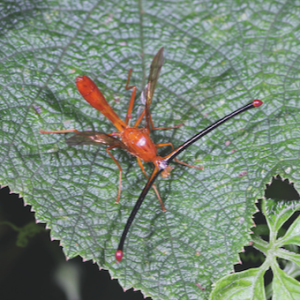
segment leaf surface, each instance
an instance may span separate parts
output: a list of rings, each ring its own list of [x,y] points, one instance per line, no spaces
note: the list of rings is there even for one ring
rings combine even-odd
[[[300,45],[296,34],[299,23],[299,7],[291,3],[270,1],[245,3],[239,1],[169,2],[150,1],[86,2],[76,0],[69,2],[41,1],[1,1],[1,30],[0,111],[1,127],[0,134],[0,184],[7,184],[33,206],[37,219],[47,224],[53,238],[60,239],[68,258],[79,254],[85,259],[92,259],[119,279],[124,288],[134,287],[157,299],[204,299],[208,297],[212,283],[232,270],[232,264],[238,262],[237,254],[250,239],[249,234],[255,199],[262,196],[265,183],[276,173],[295,181],[299,180],[299,120],[300,116],[298,55]],[[145,86],[152,58],[161,46],[165,46],[165,59],[151,106],[151,113],[155,126],[185,125],[175,130],[156,131],[151,135],[155,143],[172,142],[175,147],[218,119],[256,98],[263,100],[264,106],[245,113],[222,126],[180,155],[179,160],[205,168],[197,171],[177,164],[168,179],[159,179],[156,184],[168,212],[163,213],[153,191],[149,193],[130,231],[124,248],[125,256],[121,264],[115,262],[114,254],[127,218],[146,181],[134,158],[120,148],[112,152],[123,168],[122,194],[119,206],[114,203],[118,193],[118,168],[103,148],[91,145],[68,147],[64,141],[71,135],[40,135],[39,130],[58,130],[63,129],[92,130],[108,133],[116,131],[113,125],[85,102],[76,90],[75,78],[84,74],[92,78],[120,117],[124,120],[131,92],[124,90],[129,69],[134,68],[130,84],[135,84],[140,92]],[[171,149],[159,149],[159,155],[167,155]],[[135,120],[142,105],[137,99]],[[149,175],[152,166],[146,166]]]

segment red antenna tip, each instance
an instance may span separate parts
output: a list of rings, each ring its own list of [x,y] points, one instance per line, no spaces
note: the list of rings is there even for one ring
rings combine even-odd
[[[262,105],[263,103],[261,100],[255,99],[252,103],[254,107],[258,107]]]
[[[116,260],[120,262],[122,259],[123,255],[123,251],[119,250],[117,250],[115,254],[115,256]]]

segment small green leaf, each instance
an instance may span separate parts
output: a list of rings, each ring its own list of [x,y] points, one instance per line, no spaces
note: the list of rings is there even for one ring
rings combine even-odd
[[[281,248],[286,244],[297,244],[298,241],[296,235],[298,223],[298,219],[292,224],[284,237],[277,239],[278,231],[282,228],[278,225],[285,223],[292,214],[300,209],[299,201],[291,201],[262,200],[262,210],[266,218],[270,233],[269,242],[264,241],[258,235],[260,231],[255,231],[252,236],[254,243],[254,247],[258,249],[264,253],[266,258],[264,263],[258,268],[237,273],[224,277],[217,282],[210,296],[210,299],[237,299],[241,300],[248,299],[266,299],[266,294],[264,284],[264,277],[265,273],[270,267],[273,272],[274,278],[269,289],[273,299],[298,299],[297,296],[300,292],[299,282],[286,273],[288,272],[297,276],[298,272],[293,272],[287,268],[283,271],[278,267],[277,258],[285,259],[300,266],[300,255]]]
[[[270,200],[263,202],[264,204],[262,209],[267,218],[267,220],[270,230],[270,235],[275,237],[273,238],[277,238],[277,233],[282,226],[292,215],[295,211],[300,209],[300,206],[299,201],[280,201],[268,199]],[[293,229],[290,228],[289,231],[291,231],[289,235],[294,233],[293,232],[298,229],[297,228],[297,224],[293,224]]]
[[[300,216],[298,216],[298,217],[292,224],[282,239],[280,240],[282,245],[294,244],[300,246]]]
[[[296,264],[300,267],[300,255],[286,250],[287,249],[278,249],[276,254],[281,258],[295,263]]]
[[[264,270],[260,268],[252,269],[241,272],[232,274],[222,278],[223,279],[219,280],[212,292],[209,299],[212,300],[216,300],[220,299],[225,300],[265,300],[264,277]]]
[[[295,279],[287,275],[284,271],[279,268],[277,264],[274,264],[272,269],[274,277],[273,278],[273,294],[272,298],[273,300],[277,300],[288,299],[295,300],[299,299],[300,295],[300,282]]]

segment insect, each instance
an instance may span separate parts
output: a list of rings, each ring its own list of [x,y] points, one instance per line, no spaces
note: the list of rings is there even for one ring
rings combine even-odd
[[[161,163],[163,157],[157,156],[157,148],[166,146],[170,146],[174,149],[172,142],[155,144],[150,137],[150,127],[154,130],[161,129],[171,129],[180,127],[181,125],[170,127],[154,127],[149,109],[159,75],[163,62],[163,52],[164,48],[162,47],[155,56],[151,64],[149,77],[144,94],[146,102],[145,108],[133,126],[133,127],[128,126],[131,115],[137,90],[136,86],[129,86],[132,69],[129,70],[127,81],[125,88],[127,90],[132,90],[132,92],[125,120],[123,122],[107,102],[105,98],[96,85],[88,76],[76,77],[76,83],[78,90],[86,101],[92,106],[98,110],[112,122],[118,131],[108,134],[102,132],[90,131],[79,131],[75,129],[48,131],[40,130],[40,133],[66,133],[73,132],[76,134],[66,140],[66,142],[69,146],[80,145],[93,145],[102,144],[107,145],[106,151],[119,168],[119,188],[116,202],[119,202],[121,194],[122,170],[121,166],[109,150],[116,148],[121,148],[128,151],[132,155],[136,156],[138,164],[146,177],[148,177],[143,166],[142,161],[147,162],[152,162],[157,168]],[[155,185],[153,186],[163,211],[165,211],[165,208]],[[168,176],[172,167],[166,167],[162,173],[163,178]],[[176,159],[175,161],[189,167],[200,169],[202,167],[193,166]],[[143,128],[137,128],[141,122],[145,115],[146,119],[146,126]]]
[[[185,142],[180,146],[174,150],[168,155],[164,157],[160,160],[160,164],[156,165],[149,179],[139,197],[128,219],[123,231],[118,247],[117,251],[115,252],[115,256],[116,260],[120,262],[123,257],[123,249],[125,240],[128,232],[133,221],[149,190],[156,179],[160,173],[164,172],[169,168],[169,164],[173,159],[175,160],[177,155],[179,154],[195,142],[228,120],[241,113],[253,108],[261,106],[264,103],[260,100],[256,99],[250,103],[240,108],[217,121],[200,132]]]
[[[120,262],[123,257],[123,251],[125,240],[134,219],[148,192],[159,174],[166,172],[168,172],[170,167],[169,164],[172,160],[176,160],[176,156],[186,149],[191,145],[204,136],[213,130],[221,125],[228,120],[250,109],[261,106],[264,103],[260,100],[256,99],[251,102],[222,118],[198,133],[184,143],[168,155],[160,159],[159,163],[155,165],[154,169],[152,173],[140,195],[131,213],[124,228],[115,256],[116,260]],[[146,103],[146,118],[147,116],[147,111],[151,102],[151,98],[147,96]]]
[[[137,161],[144,174],[148,180],[133,209],[124,228],[115,257],[120,262],[123,257],[123,250],[126,237],[132,223],[140,207],[151,187],[153,187],[161,205],[163,212],[165,208],[154,182],[160,173],[164,177],[168,177],[172,168],[168,164],[173,160],[186,166],[201,169],[201,167],[193,166],[181,161],[175,157],[192,144],[228,120],[241,113],[253,108],[261,106],[263,102],[257,99],[233,112],[212,124],[185,142],[175,150],[171,142],[166,143],[154,144],[149,135],[151,126],[153,130],[162,129],[171,129],[180,127],[181,125],[170,127],[154,127],[149,109],[159,75],[163,62],[163,46],[155,56],[151,64],[148,82],[144,91],[145,102],[145,108],[137,120],[133,127],[128,126],[131,115],[137,90],[136,86],[129,86],[132,69],[129,70],[127,81],[125,88],[127,90],[132,89],[132,92],[126,117],[125,122],[121,120],[108,103],[93,81],[86,76],[76,77],[76,84],[79,91],[85,100],[92,106],[98,110],[112,122],[118,131],[108,134],[102,132],[90,131],[79,131],[74,129],[50,131],[40,130],[40,133],[66,133],[73,132],[76,134],[66,140],[66,143],[71,146],[78,145],[93,145],[102,144],[107,145],[106,151],[119,168],[119,188],[116,202],[119,202],[121,191],[122,169],[118,162],[111,153],[110,150],[116,148],[122,148],[137,157]],[[164,157],[157,156],[157,147],[171,146],[173,150],[170,154]],[[142,161],[154,163],[154,169],[149,179],[144,169]],[[136,128],[145,116],[147,125],[143,128]]]

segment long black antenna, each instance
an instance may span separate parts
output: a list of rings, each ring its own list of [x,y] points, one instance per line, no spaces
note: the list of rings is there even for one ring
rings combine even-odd
[[[150,177],[147,183],[139,197],[128,219],[123,231],[119,244],[118,249],[115,254],[116,259],[121,262],[123,255],[123,247],[127,234],[132,223],[142,203],[155,180],[158,176],[163,170],[164,169],[161,169],[155,168]]]
[[[240,108],[217,121],[200,132],[184,143],[175,150],[165,157],[165,160],[167,164],[172,160],[179,154],[192,144],[222,124],[228,120],[241,113],[253,108],[261,106],[264,103],[260,100],[256,99],[257,100],[254,100],[250,103]]]
[[[128,219],[122,234],[119,244],[118,248],[115,254],[116,259],[120,262],[123,256],[123,248],[125,240],[131,225],[139,209],[147,194],[155,180],[162,171],[167,168],[168,164],[178,155],[192,144],[228,120],[241,113],[253,108],[261,106],[264,103],[260,100],[256,99],[250,103],[229,114],[223,118],[217,121],[200,132],[184,143],[165,157],[160,165],[160,168],[156,167],[139,197]]]

